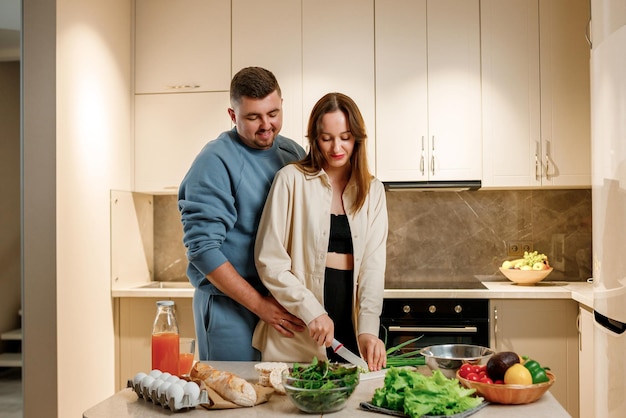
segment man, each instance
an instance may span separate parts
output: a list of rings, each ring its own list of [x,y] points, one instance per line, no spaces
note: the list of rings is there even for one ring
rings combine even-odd
[[[304,323],[279,305],[262,284],[256,271],[253,253],[256,233],[263,206],[276,171],[288,163],[304,156],[304,150],[295,142],[279,135],[282,124],[282,100],[280,86],[271,71],[258,67],[247,67],[238,72],[231,81],[229,115],[235,127],[204,146],[192,164],[179,189],[179,207],[189,263],[187,271],[188,277],[195,289],[193,304],[196,333],[200,360],[260,361],[260,353],[251,346],[252,335],[259,318],[270,324],[287,338],[304,330]]]

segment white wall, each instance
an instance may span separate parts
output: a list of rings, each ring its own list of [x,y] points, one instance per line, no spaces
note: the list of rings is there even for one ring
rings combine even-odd
[[[57,7],[57,242],[57,295],[58,393],[60,417],[80,416],[84,410],[113,394],[115,369],[113,317],[110,287],[110,189],[130,189],[131,113],[130,57],[131,0],[90,1],[78,0],[57,0]],[[89,385],[85,385],[85,376],[91,376]]]
[[[24,417],[78,417],[85,410],[113,394],[115,369],[112,301],[110,291],[110,231],[109,198],[110,189],[130,189],[131,122],[130,48],[131,0],[84,1],[78,0],[24,0],[24,121],[22,126],[24,149],[23,271],[24,339]]]

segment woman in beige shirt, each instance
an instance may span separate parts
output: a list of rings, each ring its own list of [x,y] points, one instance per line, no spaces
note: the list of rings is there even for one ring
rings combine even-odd
[[[361,113],[352,99],[340,93],[329,93],[320,99],[313,108],[308,126],[309,153],[303,160],[289,165],[278,172],[268,196],[260,223],[255,246],[256,265],[263,283],[282,306],[307,324],[308,331],[295,334],[294,338],[285,338],[278,332],[279,326],[291,331],[296,328],[285,318],[272,323],[259,322],[252,343],[262,352],[264,361],[311,361],[314,356],[320,359],[333,354],[328,350],[334,337],[354,352],[360,352],[371,370],[378,370],[386,365],[385,345],[378,337],[383,296],[388,226],[385,194],[383,184],[371,175],[368,168],[366,150],[366,131]]]

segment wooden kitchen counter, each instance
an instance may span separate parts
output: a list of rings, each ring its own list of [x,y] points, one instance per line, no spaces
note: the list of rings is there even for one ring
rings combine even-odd
[[[82,413],[84,418],[107,418],[114,417],[118,418],[133,417],[145,418],[178,415],[182,418],[206,417],[217,416],[221,418],[249,416],[260,418],[272,418],[298,416],[318,416],[314,414],[306,414],[299,411],[289,400],[286,396],[274,394],[268,402],[251,408],[242,408],[227,410],[207,410],[200,407],[187,411],[175,413],[139,398],[131,389],[125,389]],[[517,418],[557,418],[570,416],[549,392],[537,401],[531,404],[523,405],[489,405],[472,416],[478,418],[494,418],[498,417]],[[385,415],[364,411],[359,408],[359,403],[370,400],[375,389],[383,385],[382,377],[369,380],[363,380],[359,385],[343,410],[325,415],[338,418],[345,417],[362,417],[366,418],[385,417]],[[212,367],[222,370],[228,370],[249,381],[254,383],[258,382],[258,375],[254,369],[254,362],[211,362]]]

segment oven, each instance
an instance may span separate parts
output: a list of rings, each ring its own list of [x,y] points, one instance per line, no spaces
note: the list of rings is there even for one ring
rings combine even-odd
[[[386,342],[387,348],[393,347],[416,337],[422,336],[418,341],[403,348],[404,352],[433,345],[454,343],[478,345],[489,348],[489,299],[417,299],[413,298],[395,299],[384,299],[381,320],[381,339]]]

